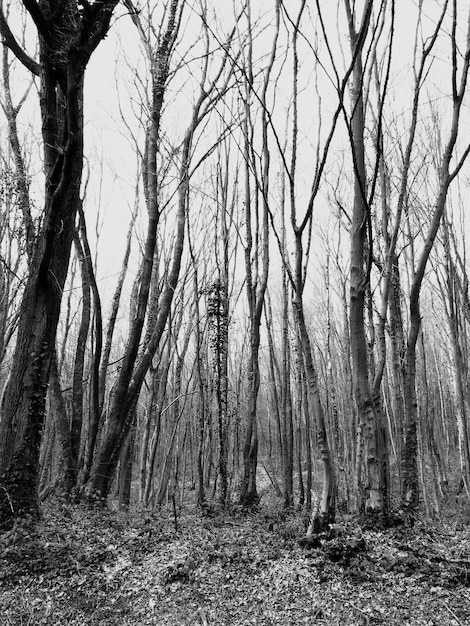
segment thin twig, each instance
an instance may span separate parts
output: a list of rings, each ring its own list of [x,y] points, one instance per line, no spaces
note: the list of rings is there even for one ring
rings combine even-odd
[[[450,614],[454,617],[458,624],[462,626],[462,622],[461,621],[452,609],[448,606],[446,602],[442,600],[442,604],[446,607]]]
[[[0,487],[0,488],[4,490],[12,513],[14,514],[14,509],[12,501],[7,489],[5,487],[1,486]]]

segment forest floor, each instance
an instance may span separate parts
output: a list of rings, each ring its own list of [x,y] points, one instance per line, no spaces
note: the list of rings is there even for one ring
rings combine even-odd
[[[305,518],[300,514],[285,514],[273,508],[246,515],[240,510],[203,516],[194,509],[186,511],[175,520],[170,513],[127,513],[56,504],[46,504],[41,524],[20,526],[0,537],[0,625],[98,626],[153,625],[177,626],[298,625],[466,625],[470,624],[470,524],[461,518],[439,523],[419,522],[413,528],[397,527],[379,531],[361,529],[352,519],[340,518],[331,533],[308,547],[298,544],[305,531]]]

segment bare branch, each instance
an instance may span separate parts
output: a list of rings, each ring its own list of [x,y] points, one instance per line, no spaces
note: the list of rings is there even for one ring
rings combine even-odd
[[[39,76],[40,72],[40,65],[30,57],[18,43],[15,37],[9,27],[2,8],[0,8],[0,32],[3,42],[14,54],[23,65],[35,75]]]

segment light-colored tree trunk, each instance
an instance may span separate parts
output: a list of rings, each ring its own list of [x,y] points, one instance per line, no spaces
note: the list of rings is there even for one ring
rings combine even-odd
[[[470,151],[470,144],[458,158],[454,169],[450,170],[450,163],[454,156],[459,130],[462,106],[467,89],[467,83],[470,61],[470,13],[468,17],[468,27],[464,46],[457,41],[457,5],[454,1],[453,6],[451,38],[450,36],[452,65],[451,77],[452,89],[452,111],[448,138],[443,150],[439,165],[439,186],[433,211],[421,253],[418,257],[412,280],[409,301],[409,315],[410,323],[406,351],[405,404],[406,419],[405,442],[402,460],[403,481],[402,488],[402,506],[412,518],[415,513],[419,503],[417,419],[416,371],[416,347],[421,326],[420,294],[429,257],[437,235],[445,209],[448,191],[451,183],[460,170]],[[462,56],[460,78],[457,58]],[[441,22],[446,10],[447,2],[443,9]],[[436,29],[436,37],[441,25],[440,21]]]
[[[240,502],[247,507],[258,502],[257,483],[258,441],[258,399],[260,384],[260,374],[259,355],[261,338],[260,329],[269,272],[269,216],[270,156],[268,144],[268,127],[267,96],[272,69],[276,58],[280,19],[280,2],[275,3],[274,31],[270,55],[263,78],[263,83],[259,100],[261,107],[261,130],[262,134],[261,163],[262,170],[258,179],[254,141],[255,137],[251,109],[253,77],[253,63],[251,11],[251,1],[247,5],[249,41],[247,63],[248,69],[246,81],[244,132],[245,184],[245,221],[246,233],[245,256],[246,285],[250,322],[250,349],[248,371],[248,388],[249,398],[246,431],[243,452],[244,470],[240,494]],[[256,177],[254,182],[255,200],[252,202],[250,179],[252,170]],[[256,231],[254,234],[252,222],[256,223]]]
[[[362,25],[360,31],[356,31],[355,21],[356,17],[350,6],[349,0],[345,0],[345,4],[349,27],[352,54],[355,58],[352,75],[350,136],[354,167],[354,198],[351,227],[350,278],[350,310],[349,317],[352,368],[355,397],[360,427],[360,454],[358,459],[364,466],[360,473],[362,480],[357,480],[360,491],[359,495],[360,511],[381,519],[386,518],[388,511],[387,451],[385,435],[384,418],[379,391],[370,389],[373,375],[368,354],[365,324],[365,299],[370,286],[370,277],[372,249],[370,208],[367,197],[368,193],[365,160],[365,118],[363,94],[364,76],[361,51],[363,47],[360,36],[364,38],[369,28],[373,2],[367,2],[361,19]]]
[[[234,32],[230,32],[223,57],[213,79],[209,81],[210,42],[206,21],[202,20],[206,41],[206,53],[203,57],[200,90],[193,107],[192,115],[181,145],[179,165],[175,231],[172,258],[159,304],[158,313],[144,346],[140,346],[148,304],[157,230],[160,216],[159,183],[157,172],[157,160],[160,144],[160,124],[165,91],[170,69],[169,64],[179,28],[182,5],[179,0],[171,0],[165,34],[160,37],[158,45],[154,50],[132,2],[127,2],[146,49],[152,69],[152,99],[150,117],[151,121],[146,138],[144,185],[149,219],[136,317],[130,329],[129,336],[118,379],[114,388],[108,418],[93,465],[92,474],[88,483],[87,491],[104,497],[108,494],[124,441],[131,426],[135,407],[144,379],[163,336],[179,281],[185,240],[186,218],[190,193],[190,167],[194,137],[198,127],[225,93],[236,59],[230,57],[229,49]]]

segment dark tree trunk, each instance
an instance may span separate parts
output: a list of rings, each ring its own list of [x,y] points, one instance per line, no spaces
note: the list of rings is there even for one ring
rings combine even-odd
[[[110,0],[80,7],[76,1],[65,2],[62,11],[53,11],[52,3],[44,0],[38,4],[28,2],[27,6],[38,29],[40,44],[40,74],[41,80],[40,101],[44,147],[45,197],[42,225],[36,237],[30,263],[30,271],[21,305],[16,345],[9,377],[2,400],[0,430],[0,524],[9,525],[13,517],[29,513],[36,517],[39,512],[37,494],[40,443],[44,420],[48,380],[64,286],[66,279],[78,205],[83,165],[83,82],[86,65],[93,51],[107,32],[111,16],[117,0]]]
[[[60,383],[56,353],[53,354],[50,374],[49,395],[50,411],[49,420],[53,422],[55,432],[56,464],[56,475],[53,486],[56,491],[67,497],[71,494],[73,488],[76,482],[76,471],[71,440],[71,430],[64,399]]]
[[[126,509],[130,506],[134,455],[135,439],[135,425],[129,433],[120,462],[119,475],[117,493],[119,508],[122,509]]]

